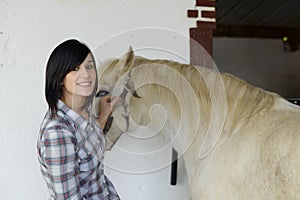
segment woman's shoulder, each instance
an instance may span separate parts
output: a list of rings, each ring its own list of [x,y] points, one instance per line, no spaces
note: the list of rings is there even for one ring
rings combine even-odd
[[[45,116],[41,124],[40,129],[40,133],[41,135],[45,134],[56,133],[61,133],[65,135],[66,136],[68,135],[72,137],[75,137],[74,133],[75,131],[74,127],[72,125],[68,120],[61,116],[57,114],[52,114],[48,111]]]

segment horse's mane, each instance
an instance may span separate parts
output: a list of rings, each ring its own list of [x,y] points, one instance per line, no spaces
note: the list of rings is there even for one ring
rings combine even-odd
[[[136,66],[145,64],[149,64],[153,63],[158,64],[162,64],[166,65],[175,69],[189,79],[191,79],[195,76],[200,77],[196,73],[196,68],[201,71],[202,75],[209,76],[216,73],[220,73],[223,79],[224,84],[226,89],[226,93],[230,102],[241,100],[245,101],[246,104],[255,104],[256,107],[262,104],[265,106],[271,105],[274,103],[274,99],[280,96],[275,93],[270,92],[263,89],[250,84],[244,80],[241,79],[231,74],[227,73],[221,73],[213,69],[191,65],[192,64],[184,64],[169,60],[162,60],[156,59],[152,60],[137,56],[136,55],[135,62]]]
[[[224,85],[226,95],[227,107],[226,120],[226,124],[232,128],[236,126],[237,124],[241,125],[248,120],[253,116],[259,114],[263,114],[263,112],[272,108],[275,103],[275,101],[280,96],[271,92],[266,91],[258,87],[256,87],[237,77],[231,74],[225,73],[221,73],[215,70],[203,67],[196,66],[189,64],[182,64],[174,61],[166,60],[157,60],[159,59],[152,60],[141,57],[136,56],[135,59],[134,65],[137,66],[145,64],[157,64],[166,65],[175,69],[189,80],[194,88],[198,90],[197,95],[200,101],[204,107],[209,109],[201,111],[209,115],[210,101],[209,91],[208,91],[205,83],[203,77],[209,78],[212,77],[212,79],[216,78],[217,76],[222,77]],[[200,72],[201,76],[197,73]]]
[[[252,117],[256,115],[263,115],[266,111],[272,109],[276,101],[280,96],[275,93],[269,92],[258,87],[256,87],[232,75],[233,74],[224,73],[222,75],[224,82],[226,90],[227,100],[228,109],[229,109],[228,113],[228,117],[232,122],[232,126],[235,126],[238,122],[241,126],[245,122],[246,122]]]

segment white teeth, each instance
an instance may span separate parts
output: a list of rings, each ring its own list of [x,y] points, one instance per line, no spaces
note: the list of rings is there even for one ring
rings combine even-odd
[[[78,85],[83,86],[87,86],[91,85],[91,82],[84,82],[82,83],[78,83]]]

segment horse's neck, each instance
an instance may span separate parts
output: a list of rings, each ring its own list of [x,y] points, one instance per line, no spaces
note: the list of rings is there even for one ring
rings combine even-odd
[[[236,127],[241,126],[248,121],[254,116],[261,115],[268,110],[272,108],[275,102],[275,99],[279,97],[278,95],[253,86],[238,78],[232,75],[228,74],[224,74],[223,77],[224,82],[226,91],[227,111],[227,128],[232,130]]]
[[[150,67],[145,64],[132,72],[133,81],[138,89],[137,92],[143,99],[132,99],[132,108],[136,116],[133,117],[136,123],[143,125],[150,124],[155,119],[159,119],[156,121],[162,121],[166,120],[162,132],[167,135],[168,140],[176,138],[174,141],[174,145],[181,149],[180,145],[185,146],[192,141],[199,127],[205,132],[211,119],[211,96],[218,97],[214,93],[210,93],[202,76],[210,76],[210,71],[206,69],[203,75],[196,71],[193,66],[187,65],[183,66],[177,63],[172,66],[169,62],[164,64],[162,60],[160,63],[151,63]],[[211,84],[216,84],[215,77],[207,82]],[[149,112],[154,105],[156,105],[152,112]],[[218,98],[214,98],[213,101],[220,101]],[[204,137],[204,134],[200,136],[200,138]]]

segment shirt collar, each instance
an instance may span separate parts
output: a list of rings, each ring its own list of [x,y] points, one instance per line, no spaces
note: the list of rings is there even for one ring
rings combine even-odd
[[[58,99],[57,108],[57,115],[58,115],[66,119],[74,124],[76,125],[74,126],[81,128],[79,129],[85,130],[88,124],[88,121],[82,117],[76,112],[67,106],[63,101],[59,100]],[[89,114],[89,118],[91,117]]]

